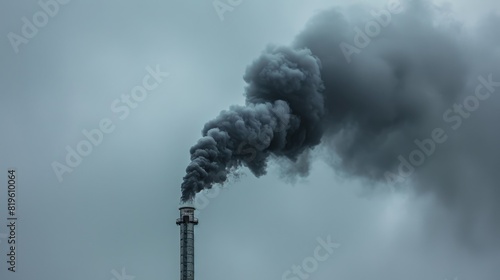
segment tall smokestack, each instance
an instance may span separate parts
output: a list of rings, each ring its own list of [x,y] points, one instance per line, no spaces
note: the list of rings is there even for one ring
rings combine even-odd
[[[183,206],[179,208],[180,212],[180,218],[177,219],[176,224],[180,226],[180,280],[194,280],[194,225],[198,225],[198,220],[194,217],[195,207],[189,206]]]

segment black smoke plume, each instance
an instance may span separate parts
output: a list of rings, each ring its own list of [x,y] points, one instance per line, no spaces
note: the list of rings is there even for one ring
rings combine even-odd
[[[215,119],[206,124],[202,132],[203,136],[191,150],[191,162],[187,168],[187,174],[184,178],[182,200],[186,201],[192,199],[196,193],[217,183],[224,183],[230,171],[244,164],[257,176],[265,175],[268,156],[272,154],[287,157],[294,160],[307,148],[319,144],[323,133],[321,122],[324,116],[323,84],[320,75],[320,61],[307,49],[297,50],[286,47],[270,47],[247,70],[244,78],[248,85],[246,90],[247,102],[246,106],[232,106],[228,111],[224,111]],[[242,148],[246,145],[252,148],[253,155],[249,157]]]
[[[437,144],[432,154],[426,155],[424,164],[414,167],[415,171],[411,178],[421,193],[428,192],[437,197],[461,215],[461,228],[479,224],[500,233],[500,224],[475,220],[478,214],[487,211],[492,218],[500,216],[499,198],[500,164],[499,134],[494,122],[500,117],[500,97],[493,95],[465,115],[456,110],[455,105],[464,107],[481,82],[478,76],[499,82],[500,35],[496,30],[500,20],[499,15],[491,14],[474,26],[453,18],[452,14],[425,1],[402,2],[405,11],[385,18],[385,22],[374,13],[360,7],[343,10],[337,8],[322,12],[313,17],[289,47],[269,47],[247,69],[244,79],[246,83],[246,106],[234,106],[206,124],[202,132],[203,136],[191,150],[191,159],[182,187],[182,201],[192,200],[197,192],[225,182],[231,171],[245,165],[257,176],[265,174],[268,160],[271,155],[297,161],[300,155],[321,143],[337,160],[331,162],[336,170],[378,182],[384,182],[388,178],[399,178],[400,156],[407,159],[410,152],[418,148],[415,143],[432,137],[433,129],[442,129],[447,137],[446,143]],[[360,30],[366,34],[367,23],[380,20],[378,34],[368,38],[368,43],[360,46],[355,43]],[[344,42],[354,48],[348,53],[340,47]],[[500,92],[500,87],[493,88],[490,84],[490,89]]]

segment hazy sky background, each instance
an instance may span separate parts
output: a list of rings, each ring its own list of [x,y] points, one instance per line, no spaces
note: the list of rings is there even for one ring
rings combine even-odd
[[[4,260],[0,266],[0,278],[10,280],[35,278],[61,280],[114,279],[112,271],[124,269],[136,279],[179,279],[179,229],[176,225],[181,184],[189,158],[189,149],[199,137],[203,124],[233,104],[243,104],[244,70],[268,44],[290,44],[309,18],[322,9],[353,2],[313,0],[244,1],[221,21],[210,1],[87,1],[71,0],[31,39],[15,53],[7,37],[8,32],[20,33],[23,16],[30,17],[40,9],[36,1],[3,1],[0,5],[0,33],[4,39],[0,41],[0,126],[2,133],[0,145],[0,175],[12,166],[18,170],[18,264],[16,273],[8,272]],[[280,177],[279,167],[272,165],[268,175],[258,179],[245,170],[246,175],[230,183],[198,213],[200,224],[196,228],[196,278],[207,280],[242,279],[281,279],[284,272],[313,254],[318,237],[330,236],[341,245],[326,262],[322,262],[309,279],[410,280],[452,279],[499,280],[499,252],[473,252],[458,245],[448,231],[446,210],[438,207],[431,197],[391,193],[389,188],[380,188],[368,195],[361,180],[339,176],[321,159],[314,161],[310,176],[291,184]],[[116,127],[81,163],[59,183],[51,165],[55,160],[64,164],[67,144],[73,148],[84,138],[81,131],[95,129],[102,118],[111,118]],[[112,102],[142,82],[147,66],[157,67],[171,75],[122,121],[110,108]],[[496,0],[465,1],[453,1],[456,18],[472,23],[485,13],[499,8]],[[0,179],[0,234],[6,233],[5,174]],[[386,1],[367,1],[375,10],[384,8]],[[5,260],[6,240],[0,239],[0,259]],[[436,218],[432,227],[425,220],[430,216]]]

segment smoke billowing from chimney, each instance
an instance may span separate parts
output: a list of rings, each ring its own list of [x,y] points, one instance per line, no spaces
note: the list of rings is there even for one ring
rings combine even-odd
[[[479,83],[478,76],[491,77],[496,81],[500,80],[498,65],[500,36],[495,30],[500,22],[500,16],[492,14],[475,26],[468,26],[436,11],[435,7],[426,1],[405,2],[404,13],[391,16],[390,24],[381,28],[379,35],[368,38],[370,43],[349,56],[349,61],[339,45],[344,42],[355,47],[356,30],[363,29],[373,17],[368,10],[353,7],[346,12],[336,8],[322,12],[312,18],[290,47],[269,47],[247,69],[244,79],[246,83],[246,106],[234,106],[206,124],[202,132],[203,136],[191,150],[191,160],[182,187],[182,201],[191,200],[197,192],[225,182],[231,171],[245,165],[257,176],[265,175],[268,156],[285,157],[295,162],[302,153],[322,143],[338,160],[332,163],[336,170],[376,181],[386,179],[385,174],[396,171],[399,163],[398,156],[406,157],[415,147],[415,140],[429,138],[433,128],[443,128],[449,140],[428,157],[412,178],[421,191],[431,191],[451,206],[459,206],[457,211],[470,211],[468,217],[472,218],[478,204],[488,205],[489,211],[500,215],[500,209],[492,197],[499,197],[500,192],[496,186],[500,175],[491,168],[500,165],[500,153],[497,147],[500,136],[492,127],[491,120],[500,117],[496,106],[500,103],[498,95],[479,104],[480,108],[462,115],[454,105],[463,106],[467,96],[473,95]],[[496,223],[487,225],[500,231],[500,225]],[[250,156],[243,147],[252,147]],[[472,169],[476,170],[473,177],[469,175]]]
[[[307,148],[319,144],[323,133],[321,124],[324,114],[323,83],[320,76],[320,61],[306,49],[297,50],[286,47],[269,47],[247,70],[244,78],[248,85],[246,90],[247,106],[233,106],[205,125],[202,132],[203,136],[191,150],[191,162],[187,168],[187,174],[184,178],[182,200],[186,201],[192,199],[196,193],[217,183],[224,183],[230,171],[244,164],[257,176],[265,175],[268,156],[272,154],[287,157],[294,160]],[[245,144],[252,147],[253,157],[248,157],[242,149]]]

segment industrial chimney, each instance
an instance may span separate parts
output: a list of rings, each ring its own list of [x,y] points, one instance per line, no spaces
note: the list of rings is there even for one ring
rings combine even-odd
[[[194,280],[194,225],[198,225],[198,220],[194,217],[195,207],[191,206],[182,206],[179,208],[180,212],[180,218],[176,222],[177,225],[180,225],[180,280]]]

